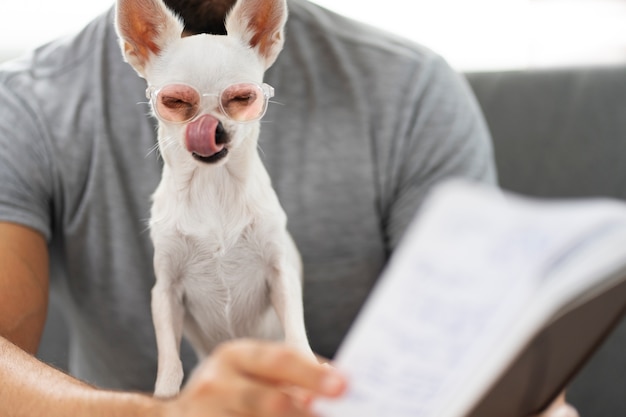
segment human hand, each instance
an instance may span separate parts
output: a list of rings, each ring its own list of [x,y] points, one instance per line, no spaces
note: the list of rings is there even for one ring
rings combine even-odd
[[[545,411],[532,417],[579,417],[579,415],[575,408],[566,402],[564,393],[563,393],[557,397],[557,398]]]
[[[226,343],[217,348],[209,358],[199,365],[184,388],[178,396],[166,402],[165,416],[188,417],[198,417],[203,416],[218,417],[222,416],[271,417],[289,416],[310,417],[309,405],[311,398],[318,396],[337,397],[345,390],[346,381],[334,368],[315,363],[294,349],[283,344],[248,340],[241,340]]]

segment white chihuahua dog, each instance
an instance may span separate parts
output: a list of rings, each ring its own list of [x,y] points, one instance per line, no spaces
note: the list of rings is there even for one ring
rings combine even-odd
[[[116,25],[125,59],[148,84],[147,95],[159,123],[158,142],[164,164],[161,182],[154,193],[150,224],[155,253],[154,263],[156,283],[152,291],[152,312],[158,347],[158,370],[154,395],[165,397],[178,393],[184,376],[179,354],[182,331],[201,359],[221,342],[240,337],[281,338],[315,358],[307,341],[303,317],[300,256],[286,228],[287,221],[257,150],[260,122],[274,89],[262,82],[265,70],[273,64],[283,46],[283,30],[287,15],[286,0],[239,0],[228,15],[225,23],[228,35],[207,35],[182,36],[184,24],[159,0],[117,0]]]

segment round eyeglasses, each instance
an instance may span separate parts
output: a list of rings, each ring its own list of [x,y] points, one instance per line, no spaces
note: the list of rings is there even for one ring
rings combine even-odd
[[[249,122],[261,119],[266,112],[269,99],[274,96],[274,88],[267,84],[259,85],[255,83],[240,83],[229,85],[217,94],[201,93],[193,86],[182,83],[173,83],[157,88],[150,86],[146,91],[147,98],[151,100],[153,109],[157,117],[163,121],[173,123],[185,123],[195,118],[206,105],[202,102],[208,97],[217,97],[218,106],[222,113],[230,119],[237,122]]]

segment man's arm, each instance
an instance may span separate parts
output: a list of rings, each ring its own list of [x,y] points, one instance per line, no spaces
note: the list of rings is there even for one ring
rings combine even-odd
[[[31,417],[44,416],[118,416],[160,416],[159,405],[156,400],[140,394],[120,393],[100,391],[81,382],[41,362],[5,338],[0,337],[0,378],[3,382],[0,392],[0,416],[27,416]]]
[[[11,223],[0,222],[0,378],[3,382],[0,391],[0,408],[2,416],[30,416],[81,415],[81,411],[87,415],[98,416],[96,409],[104,415],[116,416],[115,409],[127,416],[140,415],[154,407],[150,398],[137,395],[98,392],[93,388],[39,361],[33,356],[38,348],[46,318],[49,291],[48,252],[45,240],[41,234],[29,228]]]
[[[99,390],[43,363],[33,356],[37,349],[45,322],[48,296],[48,252],[45,240],[37,231],[21,226],[0,222],[0,382],[0,417],[11,416],[45,417],[68,416],[110,417],[121,416],[170,416],[189,417],[205,415],[213,417],[238,415],[261,416],[310,416],[305,405],[284,390],[284,386],[294,386],[317,395],[337,396],[344,390],[345,382],[332,368],[317,365],[285,345],[251,341],[240,341],[224,345],[202,364],[178,397],[170,400],[160,400],[144,394]]]
[[[313,395],[338,396],[345,390],[345,381],[330,367],[313,364],[309,359],[286,345],[244,340],[226,344],[206,361],[202,363],[180,395],[170,400],[162,400],[141,394],[98,390],[42,363],[0,336],[0,380],[4,381],[0,394],[0,416],[52,417],[81,416],[97,417],[101,416],[198,417],[202,416],[221,417],[240,415],[264,417],[314,417],[308,411],[308,402],[304,403],[286,391],[285,386],[295,386]]]
[[[29,228],[9,223],[0,223],[0,336],[7,338],[26,352],[35,354],[41,337],[46,318],[48,299],[48,254],[46,242],[40,234]]]

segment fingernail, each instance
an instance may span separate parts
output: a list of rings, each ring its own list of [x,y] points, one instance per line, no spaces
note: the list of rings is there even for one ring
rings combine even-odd
[[[336,395],[342,392],[345,386],[345,381],[344,377],[334,371],[327,374],[322,381],[321,386],[323,393],[330,395]]]

